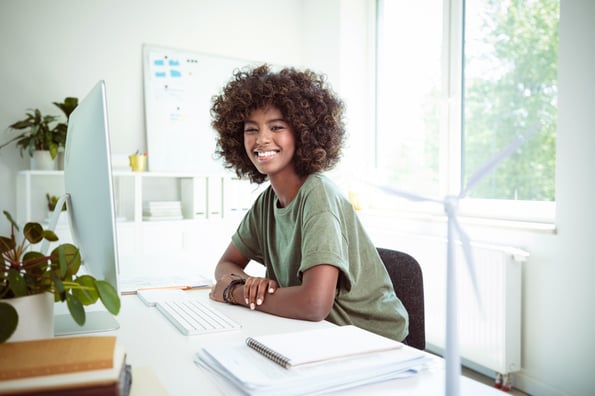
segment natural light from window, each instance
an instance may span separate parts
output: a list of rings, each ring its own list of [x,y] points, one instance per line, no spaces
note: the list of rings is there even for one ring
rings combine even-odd
[[[541,221],[551,217],[551,213],[539,213],[545,207],[552,208],[555,201],[555,141],[557,125],[557,67],[559,0],[476,0],[467,2],[456,0],[420,0],[413,2],[378,0],[377,73],[377,118],[375,165],[384,182],[399,189],[432,196],[458,193],[474,173],[512,143],[526,139],[522,147],[486,176],[466,196],[474,202],[475,213],[487,218],[504,212],[510,218],[536,217]],[[389,201],[375,200],[380,207]],[[533,208],[534,213],[529,216],[527,208]]]

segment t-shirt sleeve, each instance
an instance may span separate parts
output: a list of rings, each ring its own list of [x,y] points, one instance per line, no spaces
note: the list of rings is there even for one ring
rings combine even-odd
[[[320,213],[312,214],[304,223],[302,258],[300,269],[300,274],[312,267],[321,264],[327,264],[335,266],[340,270],[342,274],[341,278],[346,278],[347,282],[346,288],[350,289],[348,253],[348,245],[343,233],[341,224],[336,216],[331,211],[327,211]]]
[[[248,211],[240,223],[236,231],[232,236],[232,242],[237,249],[248,259],[263,263],[262,248],[260,241],[260,232],[257,231],[262,228],[262,220],[259,214],[260,210],[257,205],[258,200]]]

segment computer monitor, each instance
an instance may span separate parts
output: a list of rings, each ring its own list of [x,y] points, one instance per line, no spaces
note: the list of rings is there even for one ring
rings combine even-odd
[[[118,255],[115,216],[115,204],[111,168],[111,153],[107,111],[105,81],[99,81],[71,114],[69,119],[65,151],[64,180],[67,208],[73,241],[80,250],[84,271],[99,279],[106,280],[118,291]],[[87,310],[85,325],[81,327],[68,315],[55,315],[55,333],[60,335],[108,330],[119,328],[117,320],[108,311],[97,311]]]

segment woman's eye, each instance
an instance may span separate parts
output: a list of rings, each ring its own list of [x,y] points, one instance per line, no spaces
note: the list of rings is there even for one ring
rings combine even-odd
[[[245,128],[244,131],[245,134],[252,134],[257,132],[257,129],[255,128]]]
[[[286,128],[282,125],[275,125],[271,127],[271,130],[275,132],[281,131],[282,130]]]

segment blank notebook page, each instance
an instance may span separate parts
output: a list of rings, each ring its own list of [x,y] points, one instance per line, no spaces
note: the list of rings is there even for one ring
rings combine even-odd
[[[271,359],[284,366],[289,367],[364,354],[402,348],[402,343],[351,325],[287,333],[249,337],[245,340],[248,345]]]

